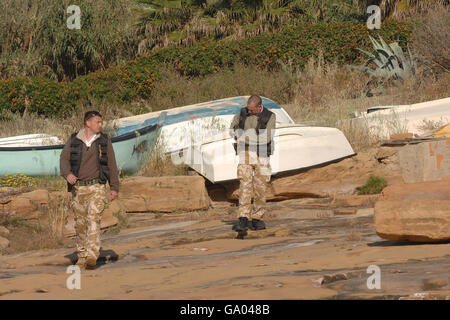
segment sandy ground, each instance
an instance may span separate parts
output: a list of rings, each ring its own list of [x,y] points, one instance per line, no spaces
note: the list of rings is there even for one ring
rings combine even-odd
[[[374,229],[372,208],[359,209],[356,215],[334,215],[331,209],[305,207],[299,199],[268,203],[269,213],[265,219],[268,229],[260,231],[251,231],[244,240],[235,239],[236,233],[230,229],[236,220],[236,207],[217,207],[207,211],[182,213],[159,216],[152,214],[136,214],[131,216],[134,227],[122,231],[116,235],[103,235],[101,256],[95,270],[82,270],[80,275],[81,289],[68,290],[66,283],[70,275],[66,270],[76,259],[74,248],[34,251],[0,257],[0,299],[397,299],[401,298],[450,299],[450,243],[419,244],[391,242],[378,237]],[[367,280],[373,275],[366,270],[373,264],[380,268],[380,289],[368,289]]]

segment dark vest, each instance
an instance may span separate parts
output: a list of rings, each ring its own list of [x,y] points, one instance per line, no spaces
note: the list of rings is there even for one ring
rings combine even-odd
[[[107,149],[108,140],[108,136],[102,133],[99,138],[95,140],[92,146],[96,148],[96,153],[98,161],[99,175],[99,180],[100,184],[106,184],[107,181],[110,182],[110,174],[108,166]],[[77,133],[71,135],[70,149],[71,147],[70,158],[71,172],[76,176],[78,176],[79,170],[81,165],[83,141],[82,141],[76,137]],[[72,184],[68,183],[68,191],[70,192],[73,186]]]
[[[262,112],[258,116],[258,121],[256,130],[256,134],[259,135],[259,130],[263,128],[263,130],[267,128],[267,124],[271,117],[273,113],[269,110],[267,108],[263,108]],[[239,129],[244,130],[245,122],[247,118],[248,114],[247,108],[242,108],[240,112],[239,121]],[[269,143],[266,144],[267,155],[261,155],[264,156],[269,156],[273,154],[274,148],[274,144],[271,139]],[[237,143],[234,143],[234,147],[237,155],[238,150],[237,149]],[[260,150],[258,147],[256,151],[258,156],[260,156]],[[248,150],[249,146],[247,144],[244,149]]]

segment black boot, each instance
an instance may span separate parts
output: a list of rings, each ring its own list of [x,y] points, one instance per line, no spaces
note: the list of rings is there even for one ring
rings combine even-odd
[[[257,231],[257,230],[261,230],[266,229],[266,227],[264,221],[259,219],[252,219],[252,228],[250,229]]]
[[[248,218],[244,217],[240,217],[239,220],[239,221],[235,229],[238,233],[237,238],[240,239],[245,239],[243,238],[247,235],[248,223]]]
[[[240,231],[244,231],[248,230],[248,227],[249,223],[248,218],[244,217],[240,217],[238,223],[235,227],[234,230],[239,232]]]
[[[240,223],[239,219],[237,222],[237,223],[232,226],[232,230],[237,231],[245,229],[244,226],[245,222]],[[252,231],[253,226],[251,221],[246,218],[244,219],[247,219],[247,229],[251,229]]]

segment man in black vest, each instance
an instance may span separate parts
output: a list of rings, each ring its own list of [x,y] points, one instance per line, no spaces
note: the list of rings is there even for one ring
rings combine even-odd
[[[78,267],[90,269],[95,268],[100,248],[100,229],[101,217],[107,201],[106,182],[110,183],[110,192],[109,197],[111,201],[118,197],[119,185],[119,180],[114,151],[109,137],[101,132],[102,124],[102,115],[96,111],[87,111],[84,117],[84,128],[70,137],[63,149],[60,159],[60,173],[67,180],[68,190],[72,192],[72,198],[71,207],[74,211],[75,227],[77,237]]]
[[[235,229],[238,233],[238,238],[243,238],[247,233],[247,229],[257,230],[266,229],[265,224],[262,219],[265,213],[266,194],[267,186],[271,178],[270,156],[273,152],[274,147],[273,138],[276,120],[275,114],[262,106],[262,101],[259,96],[253,95],[248,100],[247,107],[242,109],[232,120],[230,134],[234,136],[236,153],[239,155],[239,162],[237,173],[240,182],[238,215],[239,221]],[[253,209],[252,206],[252,197],[253,199]]]

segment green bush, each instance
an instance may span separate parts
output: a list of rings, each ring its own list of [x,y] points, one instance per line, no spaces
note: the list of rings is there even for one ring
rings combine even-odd
[[[370,175],[370,176],[365,185],[357,188],[358,194],[359,195],[374,194],[378,194],[387,186],[387,182],[384,178],[378,177],[374,175]]]
[[[129,56],[130,47],[137,47],[129,37],[135,31],[130,22],[131,16],[131,4],[129,0],[79,0],[74,3],[70,0],[51,0],[29,1],[3,0],[0,4],[0,79],[23,76],[41,76],[61,80],[72,80],[78,76],[116,64],[121,61],[125,61]],[[71,16],[66,10],[72,4],[79,5],[81,12],[81,30],[69,30],[66,26],[67,19]]]
[[[364,24],[340,23],[322,23],[297,27],[290,27],[276,34],[267,34],[238,41],[225,40],[219,41],[205,41],[189,47],[173,47],[157,50],[149,55],[132,60],[124,64],[78,77],[72,82],[61,82],[40,78],[23,78],[0,80],[0,108],[22,113],[26,110],[47,116],[64,116],[70,113],[76,105],[87,101],[124,104],[128,102],[151,98],[153,88],[160,76],[159,71],[162,67],[173,66],[181,75],[191,77],[200,77],[215,73],[225,69],[232,69],[236,64],[257,66],[269,70],[279,69],[283,63],[288,63],[299,68],[303,67],[311,56],[318,56],[322,51],[325,62],[336,62],[340,64],[361,63],[364,58],[357,48],[369,49],[371,45],[368,35],[376,36],[380,35],[390,41],[395,40],[404,47],[410,36],[407,25],[391,22],[384,22],[382,30],[368,30]]]

